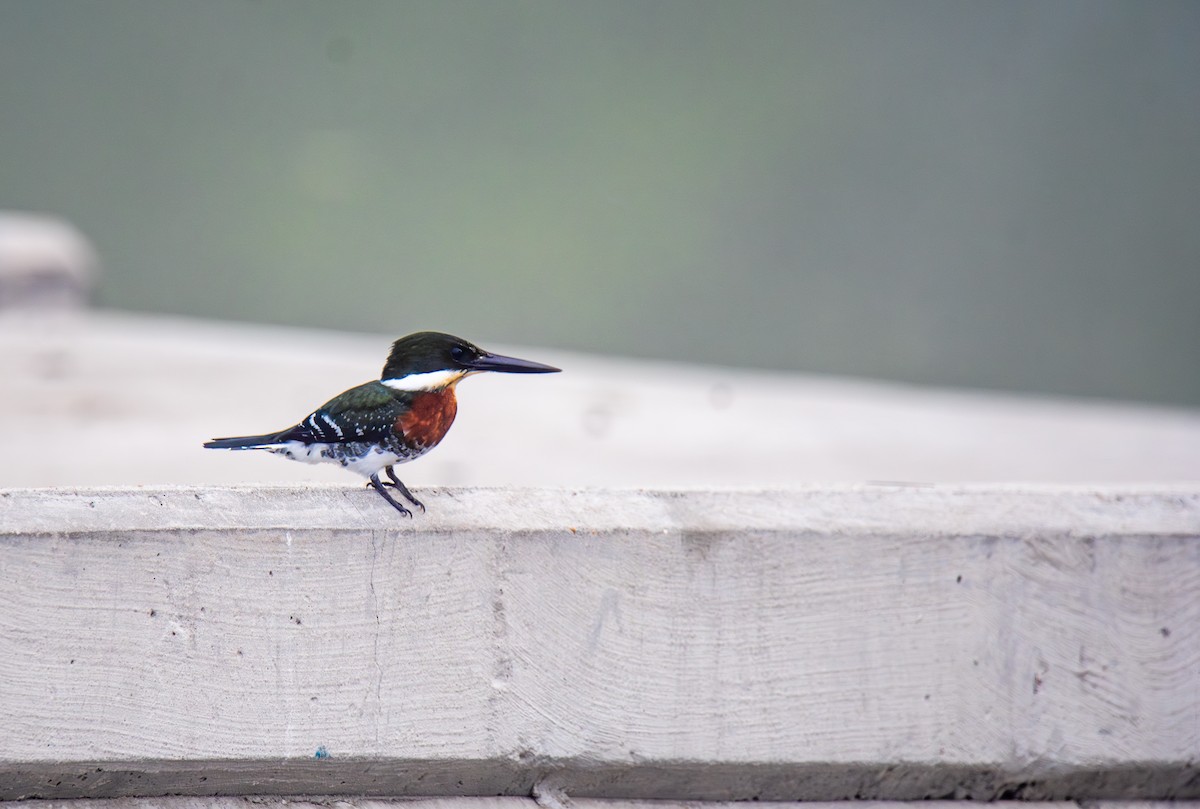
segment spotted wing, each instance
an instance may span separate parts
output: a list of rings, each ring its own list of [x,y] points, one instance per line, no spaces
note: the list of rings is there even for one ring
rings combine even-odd
[[[389,438],[397,419],[409,408],[404,393],[391,390],[378,382],[371,382],[346,391],[324,404],[279,438],[283,441],[297,440],[307,444],[316,443],[377,442]]]

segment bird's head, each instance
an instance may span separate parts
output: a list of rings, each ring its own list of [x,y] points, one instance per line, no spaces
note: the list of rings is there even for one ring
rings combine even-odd
[[[433,390],[454,384],[467,375],[485,371],[512,373],[547,373],[560,372],[558,368],[526,360],[490,353],[461,338],[438,332],[417,332],[394,341],[380,380],[390,387],[400,390]]]

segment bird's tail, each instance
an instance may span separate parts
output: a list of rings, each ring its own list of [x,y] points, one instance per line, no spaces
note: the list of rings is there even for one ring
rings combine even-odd
[[[260,448],[278,443],[283,433],[275,433],[263,435],[222,438],[214,439],[204,443],[204,448],[221,449],[251,449]]]

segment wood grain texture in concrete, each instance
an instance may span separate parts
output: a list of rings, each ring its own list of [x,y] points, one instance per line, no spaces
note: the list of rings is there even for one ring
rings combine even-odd
[[[866,487],[758,491],[418,489],[430,512],[406,521],[371,492],[357,488],[251,489],[9,490],[0,494],[0,798],[62,798],[184,794],[529,795],[537,782],[579,797],[654,799],[1195,798],[1200,791],[1200,495],[1184,488]]]

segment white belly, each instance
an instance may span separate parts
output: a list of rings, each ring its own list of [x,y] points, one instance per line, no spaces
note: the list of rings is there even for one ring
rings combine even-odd
[[[392,452],[371,448],[363,454],[355,455],[347,451],[354,445],[316,443],[308,444],[297,441],[291,441],[276,447],[270,447],[269,451],[290,459],[306,463],[329,463],[336,464],[365,477],[369,478],[389,466],[407,461],[411,457],[402,457]]]

